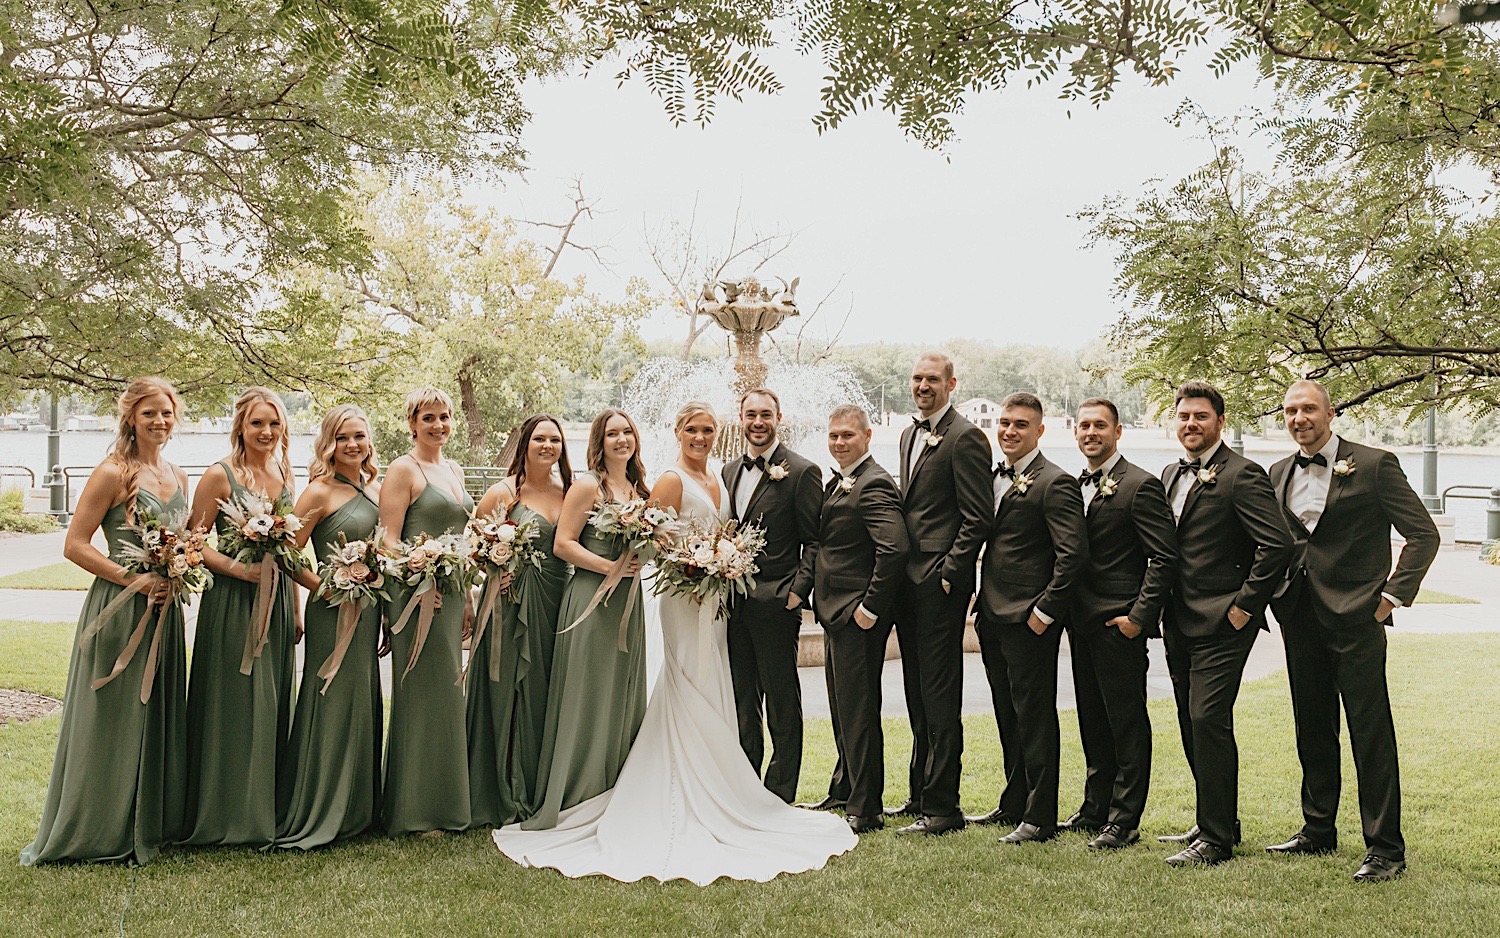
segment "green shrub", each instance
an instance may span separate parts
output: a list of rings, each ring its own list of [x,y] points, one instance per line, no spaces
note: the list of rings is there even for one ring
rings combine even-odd
[[[0,490],[0,531],[27,533],[42,533],[55,530],[58,526],[56,520],[47,515],[25,513],[26,494],[22,489],[13,487]]]

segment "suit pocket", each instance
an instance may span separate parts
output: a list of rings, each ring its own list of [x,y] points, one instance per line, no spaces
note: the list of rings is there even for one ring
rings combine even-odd
[[[840,589],[857,590],[863,590],[868,586],[869,580],[865,578],[854,576],[846,576],[838,575],[828,577],[828,582],[829,586]]]

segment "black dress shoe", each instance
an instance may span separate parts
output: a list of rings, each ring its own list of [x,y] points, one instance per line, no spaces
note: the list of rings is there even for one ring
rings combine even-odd
[[[888,807],[884,808],[884,814],[886,817],[917,816],[921,814],[916,803],[913,800],[909,799],[901,805],[894,807]]]
[[[829,795],[817,802],[805,802],[794,804],[795,807],[809,810],[824,811],[843,809],[846,805],[846,801]]]
[[[881,830],[886,826],[883,816],[863,817],[849,814],[845,819],[852,831],[856,834],[862,834]]]
[[[1388,881],[1394,879],[1404,871],[1407,865],[1405,859],[1394,859],[1372,854],[1366,856],[1363,864],[1352,878],[1357,882]]]
[[[1122,849],[1138,842],[1140,838],[1139,831],[1134,829],[1125,832],[1119,824],[1108,823],[1104,825],[1098,836],[1089,841],[1088,846],[1093,849],[1108,850]]]
[[[1002,809],[998,807],[983,815],[966,816],[967,823],[982,826],[1001,825],[1014,827],[1020,823],[1020,817],[1007,813]]]
[[[899,829],[897,833],[901,835],[939,835],[963,829],[967,822],[962,814],[948,817],[936,817],[924,816],[920,817],[912,824]]]
[[[1196,840],[1185,849],[1167,858],[1166,862],[1170,865],[1176,867],[1199,865],[1211,866],[1220,864],[1232,858],[1233,852],[1201,840]]]
[[[1077,831],[1097,834],[1102,831],[1107,822],[1086,817],[1080,812],[1076,812],[1070,818],[1058,824],[1057,829],[1065,831]]]
[[[1048,841],[1056,835],[1056,828],[1048,829],[1023,821],[1017,827],[1014,831],[1000,838],[1000,842],[1009,844],[1036,843]]]
[[[1159,842],[1168,843],[1185,843],[1190,844],[1200,837],[1201,831],[1196,823],[1183,834],[1173,835],[1161,835],[1157,838]],[[1241,842],[1241,824],[1237,818],[1234,824],[1233,844],[1237,847]]]
[[[1292,855],[1321,855],[1334,853],[1336,849],[1336,842],[1317,840],[1302,832],[1298,832],[1287,842],[1268,846],[1264,848],[1268,853]]]

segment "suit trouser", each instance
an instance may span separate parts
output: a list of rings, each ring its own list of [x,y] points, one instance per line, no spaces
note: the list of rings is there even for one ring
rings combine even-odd
[[[838,759],[829,787],[829,796],[846,802],[847,815],[871,818],[882,816],[884,789],[884,741],[881,717],[882,693],[881,679],[890,624],[879,621],[869,630],[862,629],[851,620],[843,627],[825,630],[825,673],[833,731]]]
[[[1336,819],[1341,787],[1340,721],[1339,706],[1342,697],[1356,772],[1363,833],[1368,853],[1404,860],[1397,747],[1386,678],[1387,639],[1384,626],[1374,620],[1330,626],[1316,611],[1306,583],[1291,622],[1282,623],[1299,758],[1303,769],[1302,802],[1305,834],[1319,841],[1336,841]]]
[[[727,632],[729,660],[741,746],[758,775],[764,762],[765,727],[769,729],[772,753],[764,774],[764,786],[783,800],[791,803],[797,792],[803,748],[803,718],[797,664],[797,655],[802,609],[786,610],[784,599],[760,600],[745,598],[738,602],[728,622]]]
[[[1145,635],[1127,639],[1118,628],[1093,625],[1068,629],[1080,737],[1087,767],[1083,803],[1078,812],[1089,820],[1116,824],[1126,831],[1139,829],[1149,789],[1152,751],[1152,733],[1147,707],[1148,652]]]
[[[963,669],[963,631],[972,592],[944,593],[938,574],[920,583],[904,582],[896,601],[895,626],[901,651],[904,689],[913,736],[913,749],[909,772],[911,798],[923,816],[950,817],[960,814],[959,791],[963,737],[961,717]]]
[[[1190,637],[1169,626],[1164,630],[1168,668],[1172,681],[1184,751],[1196,782],[1196,821],[1202,840],[1228,851],[1233,848],[1238,794],[1238,754],[1233,725],[1233,710],[1240,687],[1243,671],[1259,630],[1254,620],[1239,630],[1231,630],[1227,625],[1206,637]]]
[[[981,618],[977,630],[1003,750],[1006,784],[998,802],[1002,812],[1050,831],[1057,825],[1060,734],[1056,705],[1058,653],[1063,626],[1054,622],[1039,636],[1024,623],[997,623]]]

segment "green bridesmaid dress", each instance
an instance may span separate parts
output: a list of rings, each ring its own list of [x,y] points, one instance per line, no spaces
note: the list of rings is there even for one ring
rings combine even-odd
[[[530,817],[542,802],[537,774],[542,746],[557,620],[570,565],[553,555],[555,527],[545,516],[518,502],[509,513],[515,523],[535,522],[540,534],[533,543],[546,554],[540,569],[528,565],[520,572],[518,602],[500,602],[494,621],[471,652],[467,688],[467,716],[470,783],[471,827],[497,827]],[[498,666],[493,672],[489,665],[495,641],[500,643]]]
[[[445,593],[415,667],[403,677],[416,636],[416,611],[401,632],[391,637],[393,683],[381,818],[384,829],[392,836],[436,830],[463,830],[469,826],[470,804],[466,740],[464,687],[457,682],[462,668],[462,636],[465,596],[461,592]],[[409,541],[421,532],[431,536],[462,532],[474,503],[465,492],[462,504],[430,480],[406,510],[402,536]],[[393,623],[406,606],[412,591],[404,586],[391,590],[392,600],[387,614]]]
[[[381,603],[364,608],[339,668],[323,694],[324,681],[317,673],[335,648],[339,608],[310,592],[305,605],[304,665],[291,732],[288,770],[281,776],[286,789],[280,800],[285,806],[278,828],[276,847],[310,849],[372,828],[380,796],[382,701],[377,652],[380,640]],[[354,495],[316,524],[310,538],[322,563],[339,547],[340,535],[349,541],[370,540],[379,522],[378,506],[359,485],[336,473],[334,479],[350,488]]]
[[[597,573],[579,568],[565,586],[556,627],[565,630],[556,636],[538,776],[544,794],[539,806],[521,828],[538,831],[555,827],[559,812],[612,788],[643,720],[646,704],[644,634],[644,601],[638,580],[623,580],[610,598],[575,627],[567,628],[581,615],[605,577]],[[616,560],[626,547],[619,538],[600,535],[587,523],[580,538],[580,545],[605,559]],[[628,593],[634,588],[636,595],[627,628],[627,651],[618,650],[620,625]]]
[[[147,598],[138,595],[80,649],[74,641],[67,680],[61,730],[41,822],[34,842],[20,853],[21,865],[61,861],[125,861],[141,865],[155,858],[163,844],[179,841],[185,832],[184,797],[187,775],[186,689],[187,670],[182,610],[174,603],[161,623],[154,613],[148,621],[147,630],[127,668],[107,684],[94,691],[90,682],[108,675],[147,607]],[[124,502],[108,510],[101,525],[114,560],[123,563],[118,546],[140,541],[127,527]],[[78,621],[80,632],[125,588],[97,577],[91,586]],[[164,503],[144,489],[137,495],[137,511],[161,514],[186,513],[187,505],[181,490]],[[157,629],[161,628],[158,663],[147,704],[141,702],[144,672]]]
[[[240,669],[247,631],[251,626],[257,584],[228,575],[218,576],[200,603],[192,655],[188,700],[188,816],[191,830],[184,842],[196,845],[272,845],[277,833],[278,779],[286,770],[294,672],[295,615],[293,582],[278,570],[267,644],[247,677]],[[223,462],[234,498],[246,492]],[[216,515],[215,526],[222,532],[229,524],[222,511]]]

